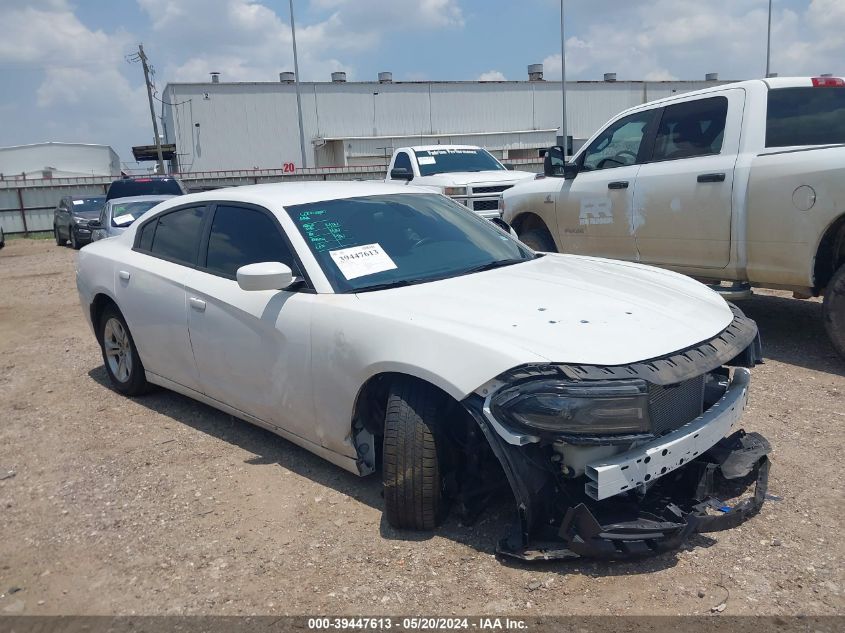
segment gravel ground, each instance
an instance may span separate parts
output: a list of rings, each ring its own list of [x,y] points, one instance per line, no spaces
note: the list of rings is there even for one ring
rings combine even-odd
[[[836,460],[845,447],[845,365],[832,351],[822,329],[820,302],[792,300],[786,293],[764,291],[741,307],[760,324],[767,361],[754,371],[752,394],[743,427],[766,434],[774,446],[770,493],[781,499],[768,502],[760,514],[738,529],[695,538],[684,551],[637,562],[608,564],[585,562],[526,565],[497,561],[491,549],[511,518],[507,498],[467,528],[452,520],[432,535],[410,535],[394,531],[382,521],[379,479],[360,479],[267,432],[163,389],[133,401],[109,390],[99,350],[80,312],[74,282],[74,252],[47,241],[11,240],[0,253],[0,478],[0,614],[522,614],[707,614],[724,603],[723,614],[843,614],[843,475]]]

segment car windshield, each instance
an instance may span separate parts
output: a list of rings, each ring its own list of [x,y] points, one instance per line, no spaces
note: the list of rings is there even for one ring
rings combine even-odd
[[[98,217],[105,202],[105,198],[101,196],[99,197],[81,198],[72,200],[73,207],[72,208],[73,215],[86,218],[91,218]]]
[[[336,292],[360,292],[454,277],[486,269],[518,263],[534,258],[535,254],[491,223],[444,196],[406,193],[325,201],[287,207],[287,211],[308,245]]]
[[[458,172],[472,172],[507,169],[485,150],[481,149],[445,149],[420,150],[415,152],[421,176],[427,176],[441,173]]]
[[[112,213],[111,226],[123,228],[130,226],[136,220],[148,210],[163,201],[161,200],[143,200],[145,201],[124,202],[116,201],[111,204]]]

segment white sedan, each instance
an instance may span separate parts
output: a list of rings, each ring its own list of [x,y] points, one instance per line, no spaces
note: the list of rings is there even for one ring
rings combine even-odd
[[[633,264],[576,256],[535,253],[502,230],[441,195],[401,184],[316,182],[241,187],[175,197],[148,211],[121,235],[86,246],[79,254],[77,281],[82,306],[101,347],[106,370],[114,389],[128,396],[141,395],[152,382],[266,428],[358,475],[383,472],[386,519],[397,528],[432,529],[455,501],[469,516],[482,509],[494,482],[508,482],[518,504],[516,529],[499,551],[524,558],[536,557],[535,540],[557,543],[542,550],[544,557],[597,553],[609,541],[623,556],[644,543],[673,543],[691,530],[689,516],[652,508],[650,490],[661,480],[678,496],[677,477],[737,426],[747,397],[749,368],[761,359],[756,324],[704,286],[679,274]],[[585,518],[604,517],[607,504],[628,510],[585,546]]]

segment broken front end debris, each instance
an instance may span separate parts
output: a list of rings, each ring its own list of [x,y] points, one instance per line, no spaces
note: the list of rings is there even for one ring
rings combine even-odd
[[[538,365],[519,367],[496,378],[463,402],[465,409],[474,417],[506,475],[518,506],[513,531],[498,544],[497,553],[527,561],[583,557],[620,559],[677,550],[691,534],[731,529],[759,511],[766,496],[770,446],[764,437],[738,429],[748,396],[750,368],[763,360],[756,324],[733,306],[734,320],[721,334],[694,347],[667,356],[626,366]],[[723,498],[738,500],[730,506]],[[745,494],[754,483],[754,494]]]

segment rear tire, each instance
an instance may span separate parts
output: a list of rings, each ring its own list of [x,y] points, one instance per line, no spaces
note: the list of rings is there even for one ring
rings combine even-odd
[[[145,377],[145,371],[126,322],[119,310],[113,305],[108,305],[104,309],[99,319],[98,328],[98,340],[100,344],[105,368],[112,386],[115,390],[124,395],[133,396],[141,395],[147,391],[149,386]]]
[[[408,379],[394,381],[389,393],[386,411],[383,447],[383,477],[386,519],[393,528],[416,530],[431,530],[441,523],[445,515],[446,504],[443,495],[443,485],[436,427],[443,400],[437,392],[423,383]]]
[[[832,277],[826,288],[823,303],[823,318],[826,329],[834,349],[845,359],[845,265],[844,263]]]
[[[555,244],[547,230],[539,228],[534,228],[523,232],[518,235],[519,239],[533,250],[541,252],[557,252]]]

